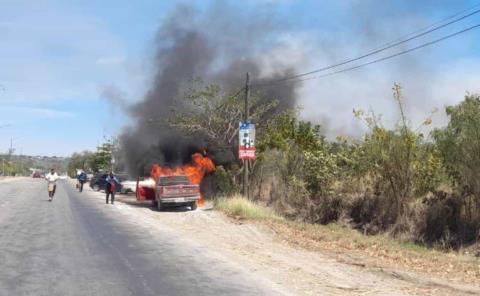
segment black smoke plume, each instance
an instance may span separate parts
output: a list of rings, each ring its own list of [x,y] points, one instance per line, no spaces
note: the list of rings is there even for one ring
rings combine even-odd
[[[150,87],[143,100],[130,107],[130,114],[136,123],[131,127],[126,129],[121,136],[121,144],[130,174],[135,176],[148,174],[152,163],[163,165],[179,165],[189,161],[192,153],[200,151],[206,144],[206,139],[192,138],[175,129],[165,127],[159,122],[171,116],[172,107],[181,110],[183,107],[178,99],[185,84],[194,79],[199,78],[205,82],[218,84],[226,91],[233,91],[243,86],[246,72],[250,72],[254,79],[266,81],[283,77],[294,72],[292,67],[268,54],[273,50],[289,46],[274,38],[284,25],[273,18],[267,6],[264,10],[257,8],[253,11],[239,11],[234,7],[222,1],[203,11],[187,6],[178,6],[161,25],[155,39],[156,53],[153,61],[155,70]],[[290,84],[262,88],[260,94],[262,99],[275,99],[280,102],[278,111],[295,106],[296,89]],[[213,160],[219,162],[234,161],[234,156],[216,156],[212,148]]]

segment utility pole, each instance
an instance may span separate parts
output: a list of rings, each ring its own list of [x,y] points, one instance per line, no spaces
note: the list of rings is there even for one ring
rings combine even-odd
[[[11,159],[11,157],[13,153],[13,137],[11,137],[9,152],[9,162]]]
[[[248,71],[246,74],[245,96],[245,104],[244,117],[244,121],[246,124],[249,120],[249,107],[250,85],[250,77]],[[248,200],[249,198],[249,170],[248,168],[249,162],[246,158],[243,161],[244,170],[243,183],[243,194]]]
[[[115,152],[117,143],[117,139],[116,137],[112,137],[111,142],[111,171],[114,172],[115,172],[115,162],[116,164]]]
[[[23,148],[20,148],[20,173],[23,177]]]

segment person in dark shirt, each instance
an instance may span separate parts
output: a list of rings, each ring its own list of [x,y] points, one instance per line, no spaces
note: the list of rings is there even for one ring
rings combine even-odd
[[[79,192],[82,192],[83,190],[83,186],[86,181],[87,181],[87,177],[86,173],[82,171],[77,178],[78,180],[78,186]]]
[[[108,176],[106,178],[106,203],[107,205],[109,202],[109,197],[111,196],[110,201],[111,199],[111,204],[114,204],[115,194],[117,186],[121,185],[120,184],[120,183],[116,176],[114,176],[113,172],[110,172]]]

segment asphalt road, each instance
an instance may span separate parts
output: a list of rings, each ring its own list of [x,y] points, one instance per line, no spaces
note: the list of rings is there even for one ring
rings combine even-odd
[[[117,213],[117,205],[108,205],[100,198],[93,198],[90,192],[78,193],[72,185],[66,181],[59,181],[54,201],[49,203],[45,181],[37,179],[25,179],[14,181],[0,182],[0,295],[202,295],[278,295],[277,291],[269,290],[265,284],[254,278],[245,270],[217,256],[211,256],[208,251],[169,231],[142,225],[140,217],[138,221],[123,219]]]

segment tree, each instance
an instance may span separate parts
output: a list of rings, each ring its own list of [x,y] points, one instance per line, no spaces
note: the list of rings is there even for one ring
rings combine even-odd
[[[395,84],[393,88],[394,98],[398,105],[401,117],[397,126],[393,129],[389,130],[382,125],[380,118],[373,113],[367,114],[361,111],[354,111],[355,116],[364,119],[370,129],[363,142],[359,147],[361,156],[358,160],[358,173],[366,178],[372,180],[374,194],[390,201],[385,203],[388,207],[385,212],[388,221],[383,221],[384,226],[395,222],[404,215],[408,202],[415,198],[435,189],[442,179],[443,167],[438,153],[433,146],[425,142],[423,135],[409,126],[403,107],[402,95],[400,85]],[[429,125],[431,120],[427,118],[421,125]]]
[[[76,170],[81,169],[85,171],[90,171],[94,173],[105,171],[109,171],[111,168],[112,162],[112,152],[115,145],[111,143],[107,142],[99,146],[95,152],[85,151],[78,153],[73,153],[68,164],[68,173],[71,177],[76,176]]]
[[[449,174],[462,191],[466,191],[472,193],[480,200],[480,101],[480,95],[467,95],[463,101],[457,105],[446,107],[446,113],[451,118],[446,128],[440,129],[436,129],[433,134],[435,140]]]
[[[218,85],[199,85],[195,84],[185,92],[183,99],[183,109],[173,109],[173,115],[168,121],[169,125],[180,129],[191,135],[206,138],[209,143],[229,149],[236,155],[236,145],[238,138],[239,122],[243,121],[244,111],[244,101],[240,98],[243,93],[241,90],[235,93],[224,92]],[[265,115],[279,104],[274,100],[267,103],[261,103],[257,96],[252,96],[250,103],[250,120],[256,124],[257,130],[261,130],[266,123],[268,117]]]
[[[89,171],[91,170],[90,165],[90,160],[93,155],[93,153],[88,151],[82,151],[84,152],[77,153],[73,153],[68,164],[67,171],[68,169],[68,175],[72,177],[76,177],[76,171],[77,169],[81,169],[85,171]]]
[[[91,155],[89,159],[88,164],[92,171],[96,173],[102,171],[107,171],[111,170],[112,162],[112,153],[114,146],[112,143],[108,142],[97,147],[97,151]]]

